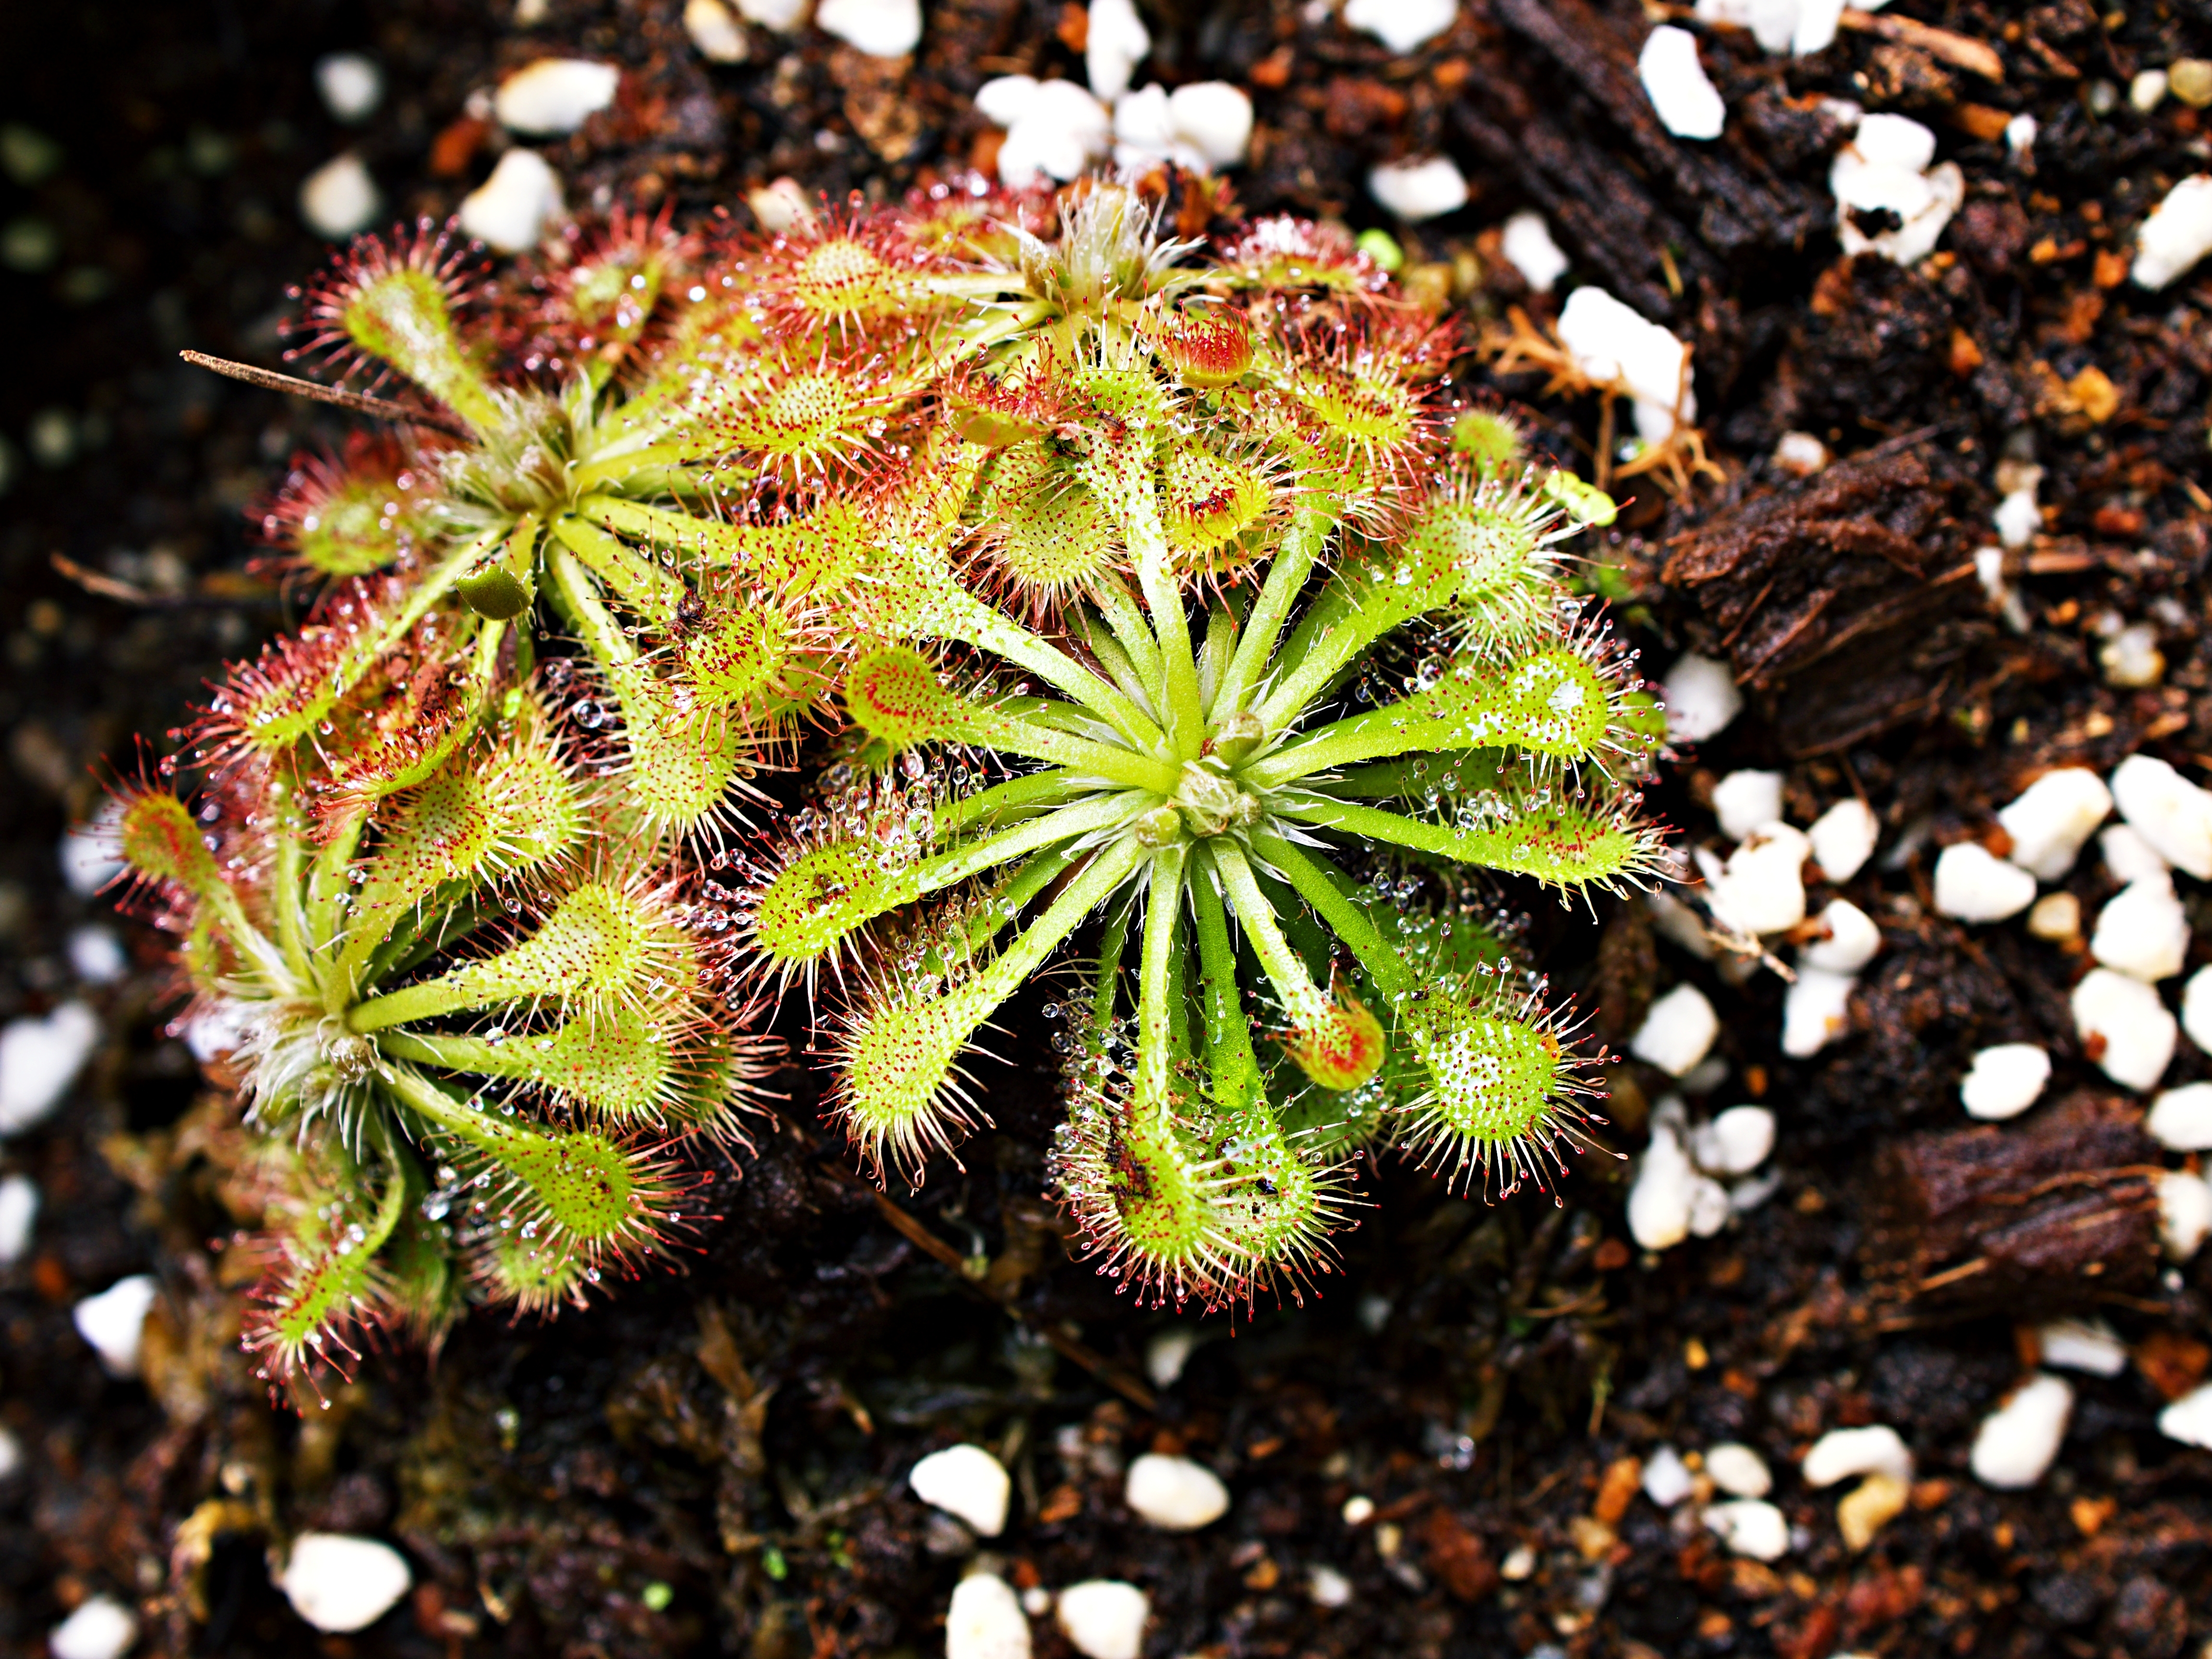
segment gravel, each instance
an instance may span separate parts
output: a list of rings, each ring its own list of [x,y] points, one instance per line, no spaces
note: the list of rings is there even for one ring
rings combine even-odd
[[[958,1518],[981,1537],[997,1537],[1005,1528],[1012,1485],[1007,1471],[995,1456],[981,1446],[965,1443],[934,1452],[919,1461],[909,1472],[908,1485],[921,1500]]]
[[[2212,174],[2198,173],[2175,184],[2138,229],[2136,257],[2130,272],[2135,283],[2147,289],[2164,289],[2189,270],[2212,249]]]
[[[1739,842],[1765,826],[1782,821],[1784,775],[1780,772],[1747,769],[1730,772],[1714,787],[1712,799],[1714,811],[1723,833]]]
[[[1826,879],[1838,884],[1848,882],[1858,873],[1875,851],[1879,837],[1879,819],[1865,801],[1854,798],[1838,802],[1822,813],[1807,831],[1814,860]]]
[[[1705,1453],[1705,1469],[1718,1488],[1735,1498],[1758,1498],[1765,1497],[1772,1489],[1772,1474],[1764,1459],[1753,1449],[1738,1442],[1724,1442],[1711,1447]]]
[[[1071,1644],[1087,1659],[1140,1659],[1145,1626],[1151,1613],[1149,1598],[1137,1587],[1122,1580],[1093,1579],[1071,1585],[1060,1592],[1056,1606],[1058,1625]]]
[[[1897,1431],[1887,1425],[1877,1425],[1827,1431],[1808,1450],[1799,1469],[1802,1480],[1810,1488],[1823,1488],[1862,1474],[1881,1473],[1905,1481],[1912,1478],[1916,1461]]]
[[[1227,1512],[1231,1497],[1225,1486],[1212,1470],[1188,1457],[1150,1453],[1137,1457],[1128,1468],[1123,1497],[1129,1508],[1148,1524],[1165,1531],[1187,1532],[1206,1527]]]
[[[1996,1045],[1977,1051],[1959,1091],[1966,1114],[1978,1120],[1994,1121],[2014,1118],[2027,1109],[2040,1096],[2051,1074],[2052,1064],[2047,1050],[2035,1043],[2019,1042]]]
[[[1547,295],[1569,268],[1570,259],[1558,246],[1543,216],[1533,210],[1523,210],[1508,216],[1501,229],[1500,249],[1506,260],[1516,269],[1533,292]]]
[[[2106,1075],[2131,1089],[2146,1091],[2155,1085],[2171,1060],[2178,1036],[2178,1024],[2152,988],[2136,978],[2100,967],[2086,975],[2072,993],[2070,1002],[2079,1035]]]
[[[1790,1540],[1788,1519],[1776,1505],[1760,1499],[1739,1498],[1706,1507],[1702,1518],[1733,1553],[1769,1564],[1789,1553]]]
[[[2039,1371],[1982,1421],[1970,1453],[1969,1466],[1977,1480],[2000,1491],[2025,1489],[2039,1484],[2055,1460],[2063,1439],[2074,1403],[2074,1390],[2063,1379]]]
[[[1717,138],[1724,128],[1726,106],[1699,60],[1696,37],[1688,31],[1672,25],[1661,25],[1647,37],[1638,59],[1638,71],[1644,90],[1662,124],[1676,137],[1701,141]]]
[[[35,1182],[26,1174],[12,1173],[0,1178],[0,1269],[10,1267],[23,1258],[30,1245],[40,1200],[40,1190]]]
[[[2186,959],[2190,939],[2188,918],[2169,877],[2163,874],[2142,878],[2129,884],[2101,909],[2090,944],[2091,954],[2103,964],[2151,983],[2179,974]]]
[[[539,153],[522,147],[506,150],[485,183],[464,198],[458,216],[462,230],[501,252],[520,252],[537,246],[549,224],[564,211],[561,179]]]
[[[1676,1078],[1683,1077],[1705,1058],[1719,1032],[1719,1020],[1705,994],[1693,984],[1683,983],[1654,1001],[1630,1042],[1630,1053]]]
[[[1558,335],[1578,372],[1600,386],[1623,385],[1632,398],[1637,432],[1646,443],[1661,443],[1674,436],[1678,422],[1693,422],[1698,413],[1695,393],[1686,377],[1686,348],[1684,342],[1663,326],[1650,320],[1602,289],[1585,284],[1571,291],[1558,319]]]
[[[2119,1376],[2127,1367],[2127,1348],[2108,1323],[2100,1319],[2063,1319],[2044,1323],[2036,1331],[2042,1364],[2051,1368],[2106,1377]]]
[[[2212,1082],[2198,1082],[2165,1091],[2156,1097],[2144,1121],[2145,1131],[2172,1152],[2196,1152],[2212,1149]]]
[[[368,228],[381,210],[381,196],[364,163],[356,155],[346,152],[331,160],[309,174],[300,186],[299,204],[302,219],[314,233],[331,240],[343,240]]]
[[[137,1273],[118,1279],[100,1293],[78,1301],[72,1310],[72,1320],[79,1334],[94,1349],[110,1376],[129,1377],[138,1375],[143,1327],[159,1293],[159,1283],[151,1274]]]
[[[1932,130],[1905,115],[1870,114],[1860,119],[1854,137],[1838,152],[1830,172],[1830,188],[1837,201],[1837,232],[1847,256],[1872,252],[1905,265],[1916,264],[1934,250],[1946,226],[1965,201],[1966,180],[1956,162],[1933,163],[1936,139]],[[1894,215],[1900,224],[1869,235],[1855,215]]]
[[[412,1587],[413,1575],[405,1558],[389,1545],[374,1539],[344,1534],[308,1531],[295,1538],[285,1566],[275,1580],[299,1616],[315,1629],[328,1633],[348,1633],[366,1629],[395,1606]]]
[[[1370,170],[1367,187],[1376,201],[1403,222],[1416,223],[1454,211],[1466,204],[1471,196],[1465,176],[1449,157],[1434,156],[1419,160],[1383,164]]]
[[[2070,871],[2081,848],[2112,810],[2112,795],[2104,781],[2087,768],[2070,767],[2048,771],[1996,814],[1997,822],[2014,842],[2008,859],[2045,882],[2057,881]]]
[[[1689,652],[1678,659],[1662,678],[1662,690],[1670,741],[1692,744],[1715,737],[1733,722],[1744,706],[1730,666],[1717,659]]]
[[[136,1644],[139,1627],[137,1614],[113,1598],[102,1595],[84,1601],[48,1637],[48,1649],[52,1659],[118,1659]]]
[[[546,58],[538,60],[501,82],[493,99],[493,112],[499,124],[511,131],[533,137],[562,136],[577,131],[591,116],[613,104],[622,74],[616,65],[588,59]]]
[[[2169,763],[2138,753],[2124,759],[2112,775],[2111,787],[2117,806],[2128,824],[2167,862],[2201,880],[2212,878],[2212,795],[2182,776]]]
[[[2025,910],[2037,897],[2037,878],[2028,872],[1995,855],[1977,842],[1964,842],[1945,848],[1937,858],[1934,877],[1934,902],[1937,912],[1970,922],[1984,923],[2003,921]]]
[[[976,1572],[963,1579],[953,1590],[945,1620],[945,1659],[1030,1659],[1032,1649],[1029,1621],[1012,1587],[999,1576]]]
[[[45,1120],[64,1097],[101,1038],[101,1024],[96,1014],[82,1001],[64,1001],[43,1017],[18,1018],[0,1029],[0,1139],[18,1134]]]

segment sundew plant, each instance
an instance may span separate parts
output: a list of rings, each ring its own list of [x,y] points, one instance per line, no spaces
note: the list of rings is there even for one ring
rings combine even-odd
[[[1643,878],[1659,849],[1634,793],[1662,728],[1625,653],[1569,592],[1560,544],[1613,508],[1569,473],[1528,465],[1510,422],[1462,407],[1449,375],[1455,343],[1341,237],[1289,219],[1257,222],[1213,247],[1170,241],[1131,192],[1092,184],[1056,200],[952,186],[759,239],[623,219],[493,283],[433,233],[359,243],[302,295],[303,352],[387,395],[345,394],[387,429],[292,470],[262,522],[315,601],[305,626],[229,672],[164,770],[196,786],[123,791],[120,847],[149,908],[177,934],[198,1019],[230,1033],[266,1275],[245,1340],[280,1382],[392,1328],[434,1342],[471,1297],[548,1310],[641,1260],[700,1212],[698,1143],[733,1141],[775,1056],[751,1029],[776,995],[804,994],[837,1120],[876,1174],[918,1172],[981,1118],[971,1059],[1009,996],[1059,969],[1070,1101],[1054,1179],[1107,1267],[1144,1292],[1218,1304],[1317,1266],[1364,1149],[1388,1141],[1459,1182],[1541,1181],[1582,1127],[1580,1062],[1533,974],[1459,906],[1411,912],[1383,897],[1412,866],[1509,872],[1568,894]]]

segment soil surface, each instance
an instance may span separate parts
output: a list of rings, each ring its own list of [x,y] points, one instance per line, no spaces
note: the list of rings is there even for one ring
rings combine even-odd
[[[1793,823],[1856,794],[1881,821],[1878,856],[1841,888],[1883,931],[1841,1037],[1808,1060],[1781,1053],[1782,979],[1691,957],[1631,901],[1563,913],[1504,884],[1498,898],[1616,1048],[1670,986],[1700,985],[1723,1025],[1696,1114],[1756,1100],[1778,1117],[1772,1195],[1712,1236],[1646,1255],[1628,1237],[1623,1198],[1668,1077],[1614,1063],[1603,1140],[1560,1190],[1487,1206],[1388,1164],[1318,1296],[1231,1319],[1140,1310],[1065,1252],[1042,1164],[1059,1103],[1041,994],[1016,1007],[985,1102],[997,1124],[916,1192],[876,1195],[817,1121],[810,1079],[718,1183],[721,1212],[679,1266],[547,1325],[475,1318],[436,1356],[384,1352],[304,1419],[270,1407],[239,1361],[222,1218],[190,1138],[219,1103],[177,1039],[159,940],[62,883],[56,847],[98,802],[94,768],[134,769],[215,668],[288,620],[288,598],[256,577],[247,508],[292,453],[343,439],[342,419],[184,368],[179,348],[275,363],[287,289],[325,257],[295,206],[301,179],[344,148],[367,161],[392,216],[448,215],[502,144],[470,97],[539,55],[589,55],[624,67],[618,103],[545,149],[580,212],[619,202],[733,215],[769,179],[879,200],[995,157],[972,95],[993,75],[1083,76],[1081,8],[1025,0],[933,0],[913,61],[868,59],[817,31],[750,28],[745,64],[704,62],[672,2],[220,5],[5,7],[6,123],[58,142],[56,165],[0,178],[0,221],[52,232],[0,272],[19,331],[1,386],[1,623],[0,1020],[88,1000],[108,1036],[61,1111],[0,1149],[44,1197],[30,1250],[0,1272],[0,1415],[25,1457],[0,1483],[0,1651],[28,1654],[88,1595],[137,1606],[149,1653],[935,1655],[950,1589],[982,1554],[1021,1589],[1125,1578],[1152,1597],[1149,1656],[2184,1655],[2212,1639],[2212,1455],[2161,1436],[2155,1419],[2212,1362],[2212,1260],[2160,1261],[2151,1170],[2178,1167],[2082,1046],[2067,1005],[2087,946],[1938,915],[1929,872],[1951,842],[2006,846],[1992,815],[2040,769],[2155,754],[2199,776],[2212,763],[2205,400],[2212,372],[2212,267],[2151,294],[2125,280],[2135,226],[2174,181],[2206,168],[2205,116],[2180,98],[2132,107],[2136,71],[2212,54],[2212,5],[1900,0],[1808,58],[1768,58],[1742,30],[1698,32],[1730,120],[1710,145],[1671,138],[1638,88],[1634,60],[1657,4],[1465,0],[1450,30],[1401,58],[1317,4],[1146,4],[1156,42],[1139,80],[1237,82],[1258,110],[1250,162],[1227,175],[1241,207],[1386,225],[1364,181],[1376,161],[1448,153],[1471,180],[1468,207],[1398,235],[1412,289],[1465,319],[1465,384],[1527,404],[1541,443],[1589,469],[1613,428],[1601,403],[1477,349],[1557,315],[1500,256],[1498,227],[1534,206],[1588,281],[1691,340],[1708,470],[1638,477],[1593,578],[1654,670],[1694,647],[1729,662],[1747,710],[1667,771],[1659,799],[1686,842],[1721,850],[1712,787],[1739,768],[1781,769]],[[1965,173],[1966,204],[1920,267],[1840,254],[1826,173],[1844,133],[1827,99],[1914,115]],[[2057,1462],[2030,1490],[1993,1491],[1966,1468],[1978,1425],[2036,1361],[2036,1326],[2064,1313],[2106,1319],[2130,1353],[2116,1376],[2070,1375],[2076,1401]],[[367,1632],[317,1638],[270,1583],[268,1554],[304,1528],[375,1534],[406,1552],[417,1589]],[[1771,1563],[1732,1553],[1696,1513],[1638,1493],[1653,1454],[1730,1442],[1765,1457],[1791,1539]],[[1796,1463],[1826,1429],[1891,1424],[1917,1460],[1903,1510],[1856,1550]],[[1016,1480],[1008,1530],[979,1541],[906,1490],[917,1456],[961,1439],[992,1446]],[[1186,1452],[1229,1482],[1227,1516],[1188,1535],[1146,1527],[1123,1505],[1121,1470],[1146,1450]],[[143,1381],[108,1379],[70,1323],[74,1303],[137,1271],[161,1279]],[[2032,1040],[2057,1062],[2043,1104],[2007,1125],[1971,1127],[1957,1085],[1978,1048]],[[2033,465],[2042,527],[2006,564],[2009,618],[1975,576],[2002,489]],[[388,90],[358,128],[331,119],[310,66],[337,49],[373,55]],[[2114,685],[2106,645],[2131,623],[2153,629],[2163,672]],[[2063,883],[2090,919],[2118,887],[2093,846]],[[1785,432],[1811,434],[1835,459],[1802,478],[1773,459]],[[111,928],[128,969],[90,983],[86,927]],[[1167,1330],[1197,1341],[1171,1383],[1146,1380]],[[2212,1077],[2212,1059],[2184,1041],[2166,1083]],[[1048,1615],[1033,1624],[1040,1659],[1074,1652]]]

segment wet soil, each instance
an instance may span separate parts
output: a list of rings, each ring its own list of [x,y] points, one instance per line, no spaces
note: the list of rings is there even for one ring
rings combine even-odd
[[[286,600],[252,579],[246,508],[284,458],[343,426],[178,364],[180,347],[273,362],[285,290],[321,257],[294,207],[300,178],[342,147],[358,149],[396,215],[447,214],[494,160],[468,94],[544,52],[583,52],[626,67],[618,105],[547,150],[582,210],[623,200],[704,215],[776,176],[879,199],[993,155],[971,94],[994,74],[1081,75],[1079,8],[1004,0],[933,3],[917,59],[886,66],[816,33],[753,31],[746,64],[703,64],[666,0],[550,4],[531,27],[483,6],[12,6],[0,20],[9,121],[59,140],[62,164],[41,182],[0,181],[0,221],[38,217],[60,240],[45,269],[0,270],[14,328],[0,415],[13,465],[0,516],[8,787],[0,793],[0,1019],[88,995],[111,1036],[63,1113],[0,1151],[45,1194],[33,1250],[0,1274],[0,1413],[27,1460],[0,1488],[0,1651],[33,1653],[67,1608],[100,1591],[142,1607],[147,1650],[234,1654],[935,1654],[947,1593],[981,1547],[1019,1588],[1126,1577],[1152,1595],[1152,1655],[2182,1654],[2212,1638],[2212,1455],[2161,1437],[2156,1413],[2205,1374],[2212,1265],[2160,1262],[2145,1205],[2141,1112],[2083,1054],[2065,1004],[2084,951],[1936,915],[1928,872],[2041,768],[2146,753],[2212,767],[2204,483],[2212,278],[2148,295],[2124,280],[2131,228],[2172,182],[2206,165],[2203,117],[2173,98],[2144,116],[2124,95],[2136,69],[2212,53],[2212,9],[2196,0],[2010,8],[1904,0],[1807,59],[1767,58],[1740,32],[1702,37],[1733,118],[1718,143],[1686,145],[1655,125],[1632,68],[1649,9],[1579,0],[1469,0],[1452,30],[1401,59],[1313,7],[1152,7],[1154,79],[1237,81],[1259,109],[1251,164],[1231,176],[1244,207],[1379,222],[1362,182],[1373,161],[1442,149],[1470,176],[1470,207],[1403,236],[1411,270],[1469,339],[1556,311],[1498,257],[1495,226],[1519,207],[1544,210],[1575,269],[1692,340],[1712,476],[1671,492],[1646,475],[1605,551],[1617,616],[1656,665],[1693,647],[1729,660],[1750,710],[1670,771],[1660,800],[1689,839],[1712,842],[1711,785],[1740,766],[1784,769],[1795,822],[1856,793],[1876,808],[1886,854],[1842,888],[1884,929],[1843,1039],[1808,1061],[1779,1052],[1781,982],[1692,961],[1624,903],[1565,915],[1503,888],[1554,974],[1617,1045],[1657,990],[1692,979],[1723,1014],[1714,1106],[1758,1099],[1779,1115],[1778,1191],[1722,1234],[1646,1256],[1625,1233],[1626,1162],[1589,1156],[1559,1194],[1485,1206],[1386,1164],[1334,1272],[1303,1304],[1211,1320],[1171,1387],[1143,1380],[1149,1340],[1195,1317],[1139,1309],[1067,1254],[1042,1188],[1056,1073],[1036,999],[1017,1008],[986,1103],[998,1124],[915,1194],[873,1194],[816,1122],[809,1083],[714,1186],[719,1212],[670,1270],[547,1326],[474,1319],[438,1355],[385,1353],[303,1419],[269,1407],[234,1360],[220,1209],[185,1148],[194,1115],[222,1110],[173,1038],[156,940],[124,929],[132,971],[111,986],[78,986],[68,941],[106,909],[58,882],[56,843],[94,803],[94,766],[131,767],[214,667],[286,620]],[[1911,113],[1937,129],[1968,190],[1937,256],[1916,270],[1839,255],[1825,179],[1840,131],[1823,97]],[[2033,1325],[2061,1311],[2106,1317],[2131,1350],[2121,1375],[2085,1377],[2058,1464],[2033,1491],[1994,1492],[1966,1471],[1976,1424],[2031,1363]],[[415,1564],[417,1593],[358,1637],[314,1638],[268,1583],[266,1547],[310,1526],[389,1536]],[[1733,1439],[1767,1457],[1794,1542],[1771,1566],[1634,1494],[1635,1460]],[[1826,1428],[1893,1424],[1918,1460],[1907,1509],[1856,1553],[1793,1464]],[[993,1445],[1016,1474],[1015,1521],[980,1544],[905,1492],[917,1455],[959,1438]],[[1229,1516],[1190,1536],[1146,1528],[1121,1505],[1120,1469],[1145,1449],[1189,1451],[1230,1482]],[[75,1300],[141,1269],[162,1279],[146,1382],[106,1379],[70,1324]],[[1968,1129],[1955,1085],[1976,1048],[2033,1039],[2058,1062],[2045,1104],[2000,1130]],[[2043,530],[2008,567],[2026,626],[2008,627],[1973,577],[2005,463],[2042,466]],[[1469,356],[1468,383],[1530,403],[1542,441],[1587,459],[1601,441],[1600,408]],[[337,127],[313,94],[314,58],[356,47],[380,59],[390,91],[362,128]],[[1607,1148],[1633,1155],[1668,1079],[1630,1062],[1611,1069]],[[2108,685],[2098,654],[2114,619],[2154,623],[2166,669],[2154,685]],[[1785,430],[1820,438],[1837,463],[1800,480],[1770,459]],[[2092,915],[2113,887],[2093,853],[2064,883]],[[2002,137],[2017,113],[2039,124],[2027,159]],[[1320,1568],[1349,1586],[1340,1606],[1316,1605]],[[2167,1081],[2212,1075],[2185,1042]],[[1073,1651],[1042,1620],[1039,1655]]]

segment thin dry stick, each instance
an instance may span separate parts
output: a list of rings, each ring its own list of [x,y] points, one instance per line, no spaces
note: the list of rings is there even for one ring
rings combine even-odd
[[[251,386],[326,404],[389,422],[427,428],[467,440],[475,434],[458,416],[433,410],[417,409],[390,400],[324,386],[315,382],[191,350],[179,352],[184,361]]]

